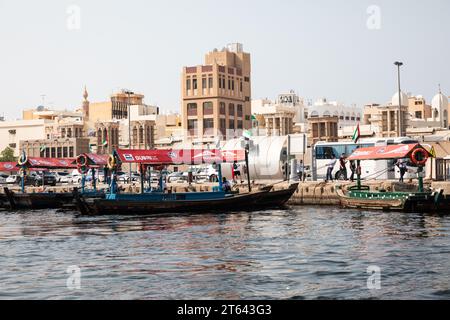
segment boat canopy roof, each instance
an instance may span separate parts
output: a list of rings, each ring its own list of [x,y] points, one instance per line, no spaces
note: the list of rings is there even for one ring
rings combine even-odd
[[[88,153],[85,153],[80,155],[80,156],[84,156],[86,157],[88,161],[88,165],[91,167],[102,167],[107,165],[108,163],[108,161],[109,155],[103,155]],[[72,164],[77,165],[76,161],[75,159],[72,163]]]
[[[419,144],[400,144],[398,145],[393,145],[373,147],[361,148],[356,149],[350,157],[348,157],[348,160],[380,160],[399,159],[408,158],[416,148],[417,149],[420,148],[426,151],[430,157],[432,156],[428,150]]]
[[[24,165],[29,168],[50,169],[75,169],[77,166],[73,164],[74,160],[75,159],[67,159],[45,158],[28,158],[28,162]]]
[[[122,163],[136,163],[150,165],[173,165],[188,164],[192,165],[201,164],[212,164],[240,162],[245,161],[245,150],[209,150],[203,149],[165,150],[131,150],[119,149],[115,151],[115,153]]]

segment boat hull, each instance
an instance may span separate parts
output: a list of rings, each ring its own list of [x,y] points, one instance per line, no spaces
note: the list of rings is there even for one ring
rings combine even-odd
[[[297,184],[289,189],[271,192],[268,189],[251,193],[236,195],[231,195],[208,193],[175,194],[169,195],[153,194],[155,195],[119,195],[115,198],[89,200],[80,195],[75,196],[78,209],[82,214],[99,215],[147,215],[169,213],[189,213],[222,212],[251,211],[259,210],[268,208],[279,207],[285,204],[296,190]],[[192,197],[195,199],[177,200],[185,197]],[[200,199],[203,197],[212,197],[209,199]],[[161,199],[157,200],[158,195]]]
[[[358,196],[353,196],[345,193],[341,190],[337,190],[337,193],[340,199],[341,206],[344,208],[374,210],[392,211],[411,212],[435,212],[439,210],[439,205],[436,201],[436,193],[430,193],[375,193],[367,192],[364,198],[364,192],[358,193]]]

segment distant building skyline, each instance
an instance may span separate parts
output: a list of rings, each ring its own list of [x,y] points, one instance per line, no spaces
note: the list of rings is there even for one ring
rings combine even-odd
[[[125,5],[105,1],[65,0],[55,3],[49,0],[25,3],[10,1],[0,1],[0,35],[2,39],[2,51],[0,83],[2,90],[1,109],[8,120],[19,118],[23,109],[34,108],[41,104],[45,94],[45,105],[55,109],[73,109],[81,106],[80,92],[87,86],[92,101],[100,101],[107,95],[126,87],[146,95],[148,104],[161,106],[161,112],[172,111],[181,112],[180,71],[183,67],[198,64],[198,56],[229,43],[240,42],[252,56],[252,99],[273,98],[292,89],[300,96],[314,101],[323,97],[360,107],[370,103],[386,103],[396,89],[396,70],[393,62],[399,60],[405,63],[402,69],[402,90],[424,96],[429,102],[437,92],[440,83],[444,94],[450,95],[450,67],[446,53],[450,51],[449,35],[450,31],[450,2],[445,0],[433,0],[425,2],[350,0],[338,3],[331,0],[313,1],[245,1],[229,0],[229,7],[238,8],[230,15],[228,11],[217,10],[217,2],[201,0],[194,2],[176,1],[151,3],[135,0],[131,0]],[[212,17],[207,24],[202,17]]]

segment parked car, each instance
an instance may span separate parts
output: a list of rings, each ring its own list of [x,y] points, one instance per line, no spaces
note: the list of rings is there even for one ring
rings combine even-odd
[[[81,184],[82,180],[82,174],[77,171],[79,170],[75,170],[71,173],[70,177],[71,175],[72,184]],[[92,180],[92,175],[90,171],[85,175],[85,181],[87,182],[91,182]]]
[[[36,175],[34,179],[35,179],[35,185],[41,185],[52,186],[56,186],[57,182],[57,178],[54,173],[49,172],[46,172],[37,174]]]
[[[6,184],[6,181],[8,177],[8,175],[4,174],[0,174],[0,184]]]
[[[204,181],[213,182],[218,182],[218,173],[216,169],[211,166],[207,166],[209,167],[204,167],[199,169],[195,172],[194,173],[194,178],[196,182],[206,182]]]
[[[186,172],[175,172],[168,175],[167,180],[168,183],[181,183],[188,182],[188,173]]]
[[[127,183],[129,180],[129,175],[127,173],[123,172],[117,172],[117,181],[120,182]]]
[[[55,172],[54,174],[56,178],[58,184],[59,183],[68,183],[67,181],[69,180],[66,178],[70,176],[70,173],[68,172]]]
[[[20,183],[21,179],[19,175],[9,175],[11,176],[7,177],[6,182],[8,184],[16,184]]]

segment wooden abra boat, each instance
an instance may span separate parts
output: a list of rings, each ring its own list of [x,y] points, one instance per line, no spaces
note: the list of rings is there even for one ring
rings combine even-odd
[[[338,189],[337,191],[342,207],[347,208],[376,210],[414,212],[439,212],[449,206],[448,202],[443,195],[443,190],[433,191],[425,191],[423,184],[423,167],[431,155],[428,151],[419,144],[412,144],[408,145],[395,145],[379,147],[363,148],[357,149],[348,159],[351,161],[357,161],[357,170],[358,176],[357,185],[349,188],[345,193],[343,189]],[[385,160],[387,159],[408,159],[418,167],[419,190],[416,192],[390,192],[382,191],[372,192],[368,186],[361,186],[361,160]]]
[[[110,191],[104,199],[88,199],[74,189],[74,196],[78,209],[82,214],[103,215],[147,215],[165,213],[192,213],[207,212],[250,211],[283,206],[297,189],[298,184],[293,184],[289,188],[278,191],[271,191],[273,187],[267,187],[257,191],[252,191],[249,174],[247,170],[249,193],[235,194],[226,192],[222,180],[221,163],[239,161],[248,161],[247,153],[242,150],[224,152],[217,150],[116,150],[108,162],[113,173]],[[191,165],[195,164],[208,163],[218,165],[219,185],[213,192],[190,192],[176,193],[166,192],[163,187],[162,176],[160,178],[160,187],[156,190],[146,192],[144,186],[144,176],[149,167],[169,165],[182,163]],[[126,194],[117,192],[115,173],[120,166],[125,163],[138,163],[141,174],[141,193]]]
[[[147,215],[165,213],[194,213],[234,211],[251,211],[283,206],[297,189],[298,183],[285,190],[271,192],[267,190],[255,191],[250,193],[240,194],[228,194],[222,191],[212,192],[166,193],[124,194],[108,194],[105,199],[87,199],[84,195],[78,194],[75,190],[75,199],[78,209],[82,214],[97,215]]]

